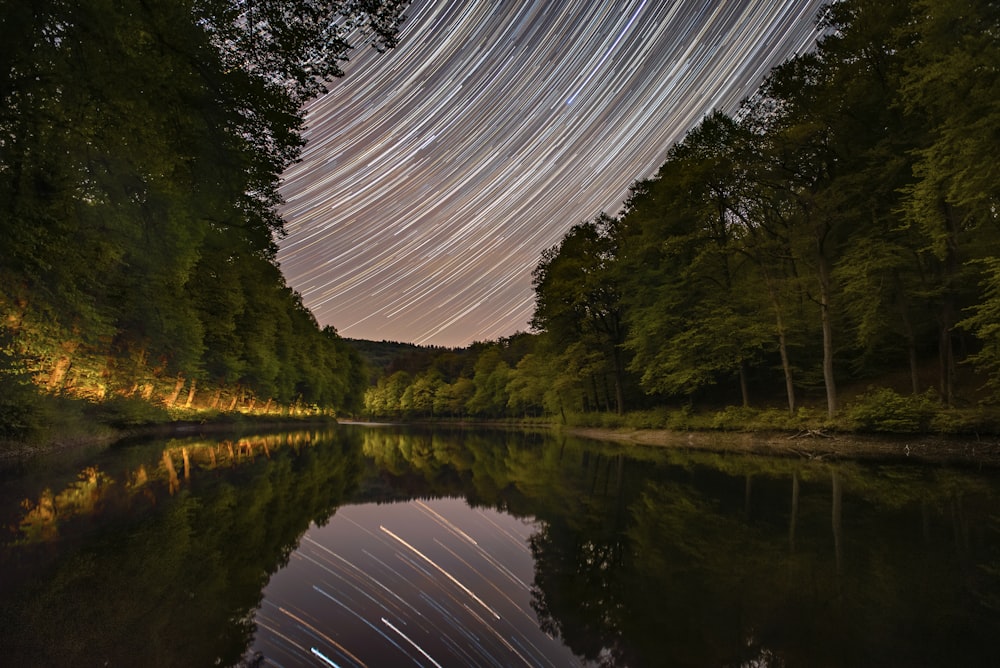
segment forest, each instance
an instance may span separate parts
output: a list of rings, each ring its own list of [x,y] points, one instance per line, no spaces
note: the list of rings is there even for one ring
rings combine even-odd
[[[634,183],[620,213],[574,224],[558,245],[545,251],[533,275],[536,304],[530,332],[456,351],[429,351],[418,364],[412,354],[390,365],[365,398],[366,411],[374,415],[518,417],[644,412],[653,426],[689,426],[684,416],[705,406],[717,411],[714,426],[731,426],[766,409],[778,422],[806,418],[865,428],[910,431],[949,428],[948,420],[998,422],[986,417],[1000,396],[1000,175],[995,153],[1000,141],[1000,4],[983,0],[846,0],[827,5],[816,19],[824,35],[815,51],[798,55],[773,70],[757,93],[731,115],[713,111],[672,148],[655,176]],[[649,411],[673,406],[673,418],[648,417]]]
[[[183,411],[361,414],[378,417],[616,419],[628,413],[645,426],[689,426],[692,413],[716,410],[709,426],[737,426],[766,411],[772,423],[847,419],[855,427],[910,431],[947,428],[956,411],[975,412],[960,419],[996,430],[1000,379],[1000,232],[996,147],[1000,145],[1000,5],[986,0],[843,0],[826,6],[816,19],[824,35],[817,48],[779,65],[733,115],[713,111],[669,150],[656,175],[633,183],[621,211],[574,224],[559,244],[543,252],[533,277],[536,305],[530,331],[456,350],[408,348],[392,360],[379,350],[373,378],[365,362],[379,344],[345,341],[332,326],[321,327],[282,275],[275,254],[282,234],[280,177],[303,148],[304,103],[322,93],[353,46],[393,47],[405,1],[155,0],[136,4],[122,0],[7,2],[0,18],[0,65],[5,73],[0,114],[0,439],[32,434],[73,400],[127,422],[135,405],[152,406],[174,418]]]
[[[57,417],[71,400],[88,405],[144,404],[169,409],[273,412],[342,411],[358,406],[368,379],[361,358],[330,326],[321,328],[298,294],[286,284],[275,257],[284,226],[278,213],[280,176],[303,147],[304,103],[322,93],[353,47],[392,48],[404,1],[261,0],[249,3],[234,0],[35,0],[4,3],[0,18],[0,67],[3,75],[0,144],[0,438],[20,438]],[[53,408],[52,397],[66,400]]]

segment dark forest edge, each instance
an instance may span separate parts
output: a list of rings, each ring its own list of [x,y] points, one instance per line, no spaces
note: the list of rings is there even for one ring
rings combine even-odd
[[[303,0],[245,3],[234,0],[152,0],[144,2],[38,0],[30,3],[7,3],[0,21],[0,67],[4,79],[0,123],[0,440],[37,442],[76,430],[120,429],[175,420],[205,420],[219,414],[279,417],[329,414],[356,408],[368,378],[360,359],[332,327],[320,327],[296,291],[287,286],[276,259],[277,241],[285,232],[278,210],[280,174],[300,156],[305,102],[319,95],[355,46],[393,47],[405,1],[381,0],[363,3]]]

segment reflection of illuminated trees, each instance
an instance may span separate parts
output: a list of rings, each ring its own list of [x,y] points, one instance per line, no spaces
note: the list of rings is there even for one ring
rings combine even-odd
[[[48,545],[17,544],[16,562],[2,565],[8,578],[14,569],[32,569],[13,596],[4,591],[0,640],[6,665],[84,665],[187,666],[232,665],[240,658],[253,632],[252,615],[270,573],[286,562],[300,535],[312,522],[324,523],[355,485],[362,470],[358,441],[341,432],[280,435],[231,441],[234,460],[227,443],[171,442],[166,449],[147,454],[147,463],[130,465],[121,477],[98,472],[58,494],[46,493],[32,507],[36,517],[48,511],[55,515],[45,539],[72,532],[71,507],[83,512],[84,505],[60,501],[73,496],[85,499],[100,516],[77,516],[78,521],[88,525],[88,542],[77,547],[67,540],[61,557],[48,564],[32,557],[49,554]],[[156,460],[167,452],[172,459],[181,487],[169,496],[169,475]],[[155,505],[138,514],[134,505],[148,500],[147,492],[155,498]],[[188,451],[190,480],[184,480],[183,450]]]
[[[25,499],[20,503],[25,512],[17,523],[23,543],[57,539],[60,524],[91,515],[105,507],[115,505],[126,507],[138,499],[148,500],[150,494],[165,489],[171,496],[182,489],[182,481],[189,483],[194,472],[234,468],[251,464],[259,457],[270,458],[273,451],[290,449],[296,452],[330,437],[329,433],[303,431],[253,436],[220,441],[175,439],[167,443],[159,457],[133,464],[117,478],[95,466],[89,466],[80,472],[77,479],[70,483],[61,491],[43,490],[36,500]]]

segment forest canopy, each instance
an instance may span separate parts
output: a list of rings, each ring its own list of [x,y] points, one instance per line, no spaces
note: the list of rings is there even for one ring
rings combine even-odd
[[[303,103],[323,91],[353,47],[393,47],[404,1],[396,0],[333,1],[327,0],[153,0],[139,3],[123,0],[4,2],[0,18],[0,66],[3,78],[0,109],[0,405],[5,431],[16,431],[29,421],[31,387],[82,397],[139,396],[172,405],[305,405],[346,409],[357,403],[367,378],[359,356],[329,327],[321,329],[297,293],[286,285],[275,260],[276,242],[284,230],[278,212],[280,174],[297,159],[303,144]]]

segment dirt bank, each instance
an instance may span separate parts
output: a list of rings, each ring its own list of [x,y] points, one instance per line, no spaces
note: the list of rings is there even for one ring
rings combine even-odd
[[[77,432],[57,433],[42,442],[0,441],[0,465],[65,450],[104,446],[136,440],[205,436],[219,434],[243,434],[279,431],[291,431],[336,426],[337,420],[325,416],[248,418],[244,416],[223,415],[207,421],[178,421],[127,428],[116,428],[108,425],[96,424],[87,425],[87,429]]]
[[[593,428],[566,428],[563,432],[588,438],[663,447],[671,447],[751,454],[837,460],[918,461],[937,464],[954,464],[1000,468],[1000,439],[994,436],[983,438],[971,437],[967,438],[919,435],[870,436],[866,435],[805,432],[794,434],[784,433],[684,432],[649,429],[636,430]]]

